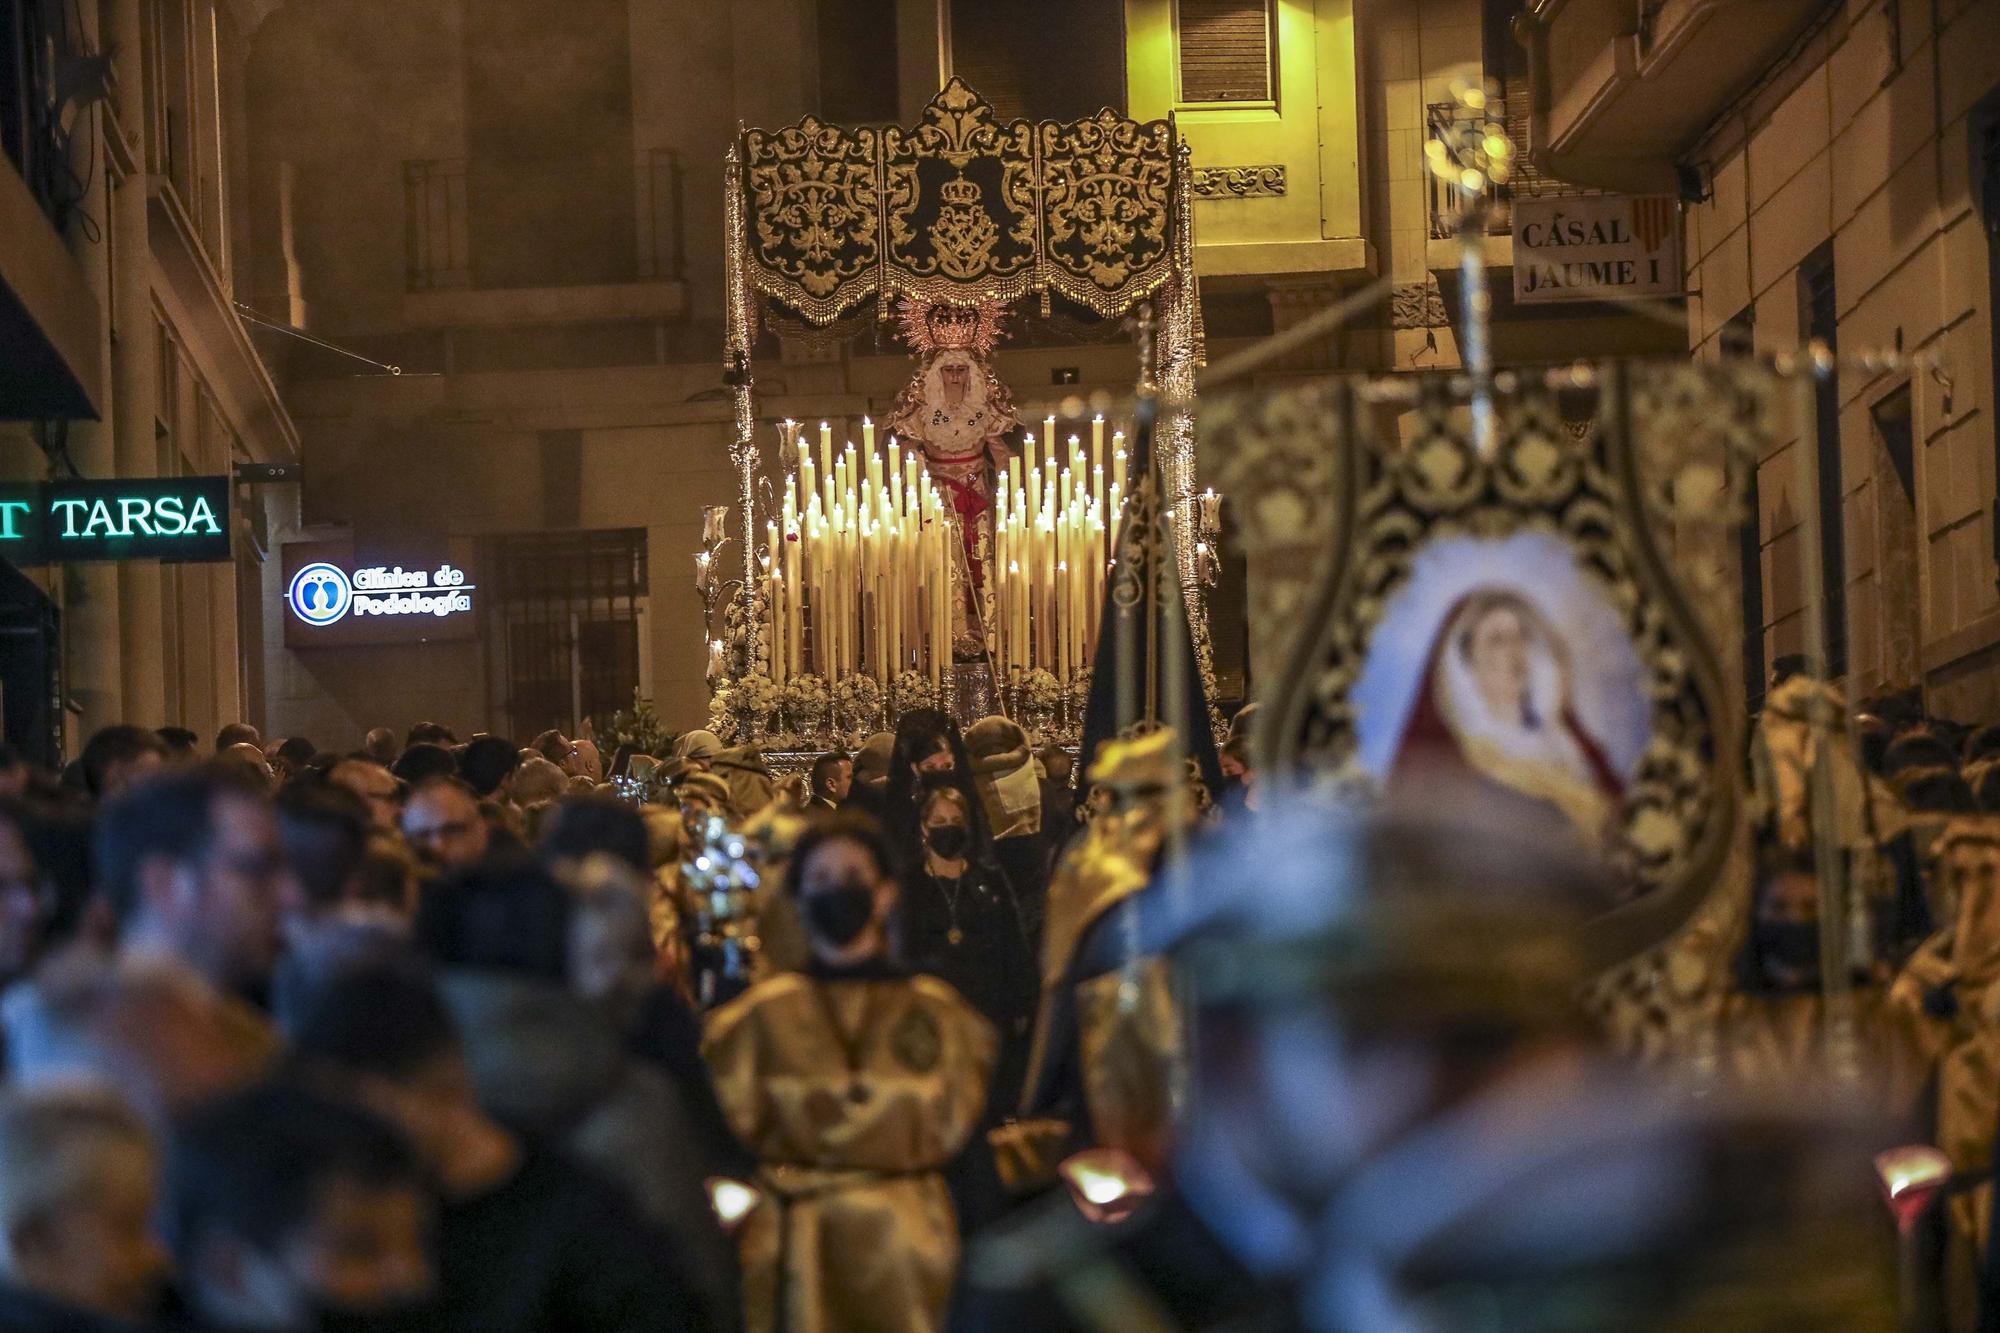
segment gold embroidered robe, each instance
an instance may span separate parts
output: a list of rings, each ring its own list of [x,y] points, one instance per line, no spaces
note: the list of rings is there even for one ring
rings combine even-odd
[[[825,1333],[859,1329],[918,1332],[941,1327],[959,1257],[956,1219],[940,1169],[961,1148],[982,1118],[998,1043],[991,1026],[948,985],[929,976],[823,980],[789,973],[760,983],[714,1014],[703,1044],[719,1099],[734,1131],[760,1159],[758,1186],[764,1196],[740,1230],[747,1329],[755,1333],[780,1327],[777,1302],[783,1295],[785,1333]]]

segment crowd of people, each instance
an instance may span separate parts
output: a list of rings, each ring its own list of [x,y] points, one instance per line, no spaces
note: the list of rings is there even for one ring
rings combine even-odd
[[[1077,821],[1066,755],[998,716],[962,731],[942,713],[917,712],[852,753],[826,753],[802,773],[773,775],[756,752],[692,730],[655,755],[547,733],[525,745],[430,724],[370,731],[350,750],[230,724],[209,742],[179,728],[104,727],[60,774],[0,752],[0,1026],[9,1077],[0,1108],[0,1329],[619,1329],[934,1326],[954,1287],[961,1239],[1008,1206],[981,1135],[1014,1113],[1037,1003],[1039,927],[1050,874]],[[750,839],[750,916],[722,923],[749,945],[724,956],[696,866],[714,829]],[[815,1069],[841,1089],[836,1100],[781,1091]]]
[[[1596,969],[1583,927],[1619,903],[1602,863],[1482,816],[1476,791],[1348,812],[1261,784],[1248,767],[1247,710],[1222,744],[1224,787],[1208,791],[1165,732],[1105,745],[1082,774],[1003,716],[965,726],[929,709],[797,773],[774,773],[756,749],[695,729],[650,754],[550,732],[526,745],[426,724],[337,751],[232,725],[212,739],[110,726],[60,775],[0,755],[0,1330],[898,1330],[1587,1328],[1892,1327],[1897,1245],[1866,1163],[1886,1145],[1876,1112],[1797,1094],[1809,1062],[1770,1015],[1817,988],[1817,898],[1799,802],[1829,733],[1803,686],[1777,690],[1752,749],[1763,847],[1743,953],[1748,1003],[1723,1025],[1729,1097],[1635,1066],[1576,1002]],[[1858,825],[1921,843],[1909,947],[1863,976],[1932,1026],[1927,1059],[1981,1090],[1972,1115],[1934,1126],[1956,1158],[1992,1151],[2000,1025],[1975,990],[2000,954],[2000,876],[1937,891],[1938,857],[1978,841],[1948,823],[1927,836],[1895,763],[1940,729],[1914,722],[1873,753],[1865,713],[1838,790],[1881,809]],[[1871,938],[1900,900],[1891,875],[1863,889]],[[1789,1097],[1749,1096],[1778,1075]],[[1960,1246],[1986,1243],[1968,1212]]]

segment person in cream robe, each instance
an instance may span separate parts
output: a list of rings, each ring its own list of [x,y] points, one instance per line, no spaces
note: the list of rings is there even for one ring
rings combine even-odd
[[[863,1329],[921,1332],[941,1327],[959,1257],[958,1228],[942,1171],[981,1122],[997,1046],[993,1029],[947,983],[902,970],[891,957],[888,928],[898,896],[883,835],[864,817],[838,816],[806,831],[794,849],[786,884],[797,900],[813,956],[804,970],[764,980],[714,1014],[703,1042],[719,1098],[733,1130],[758,1158],[757,1200],[738,1233],[744,1275],[746,1327],[752,1332],[821,1333]]]

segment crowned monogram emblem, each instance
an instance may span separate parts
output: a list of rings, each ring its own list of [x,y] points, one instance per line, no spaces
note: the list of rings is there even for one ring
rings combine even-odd
[[[999,236],[998,226],[983,205],[981,187],[960,175],[940,187],[941,206],[928,231],[937,259],[939,269],[946,277],[972,281],[985,272],[990,262],[993,247]]]

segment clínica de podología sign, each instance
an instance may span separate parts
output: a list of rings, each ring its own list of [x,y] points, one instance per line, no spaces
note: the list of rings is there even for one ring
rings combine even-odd
[[[1676,201],[1664,196],[1613,196],[1542,198],[1515,197],[1510,203],[1513,243],[1514,300],[1518,304],[1673,296],[1681,290],[1680,226]]]

